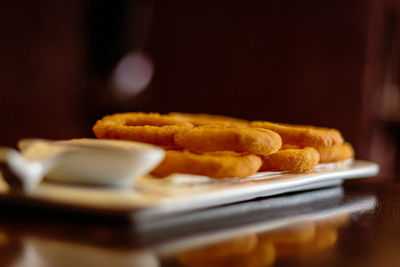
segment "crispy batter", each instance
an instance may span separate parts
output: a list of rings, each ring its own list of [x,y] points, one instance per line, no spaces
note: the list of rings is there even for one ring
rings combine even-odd
[[[186,151],[175,151],[171,150],[166,152],[165,157],[161,164],[152,172],[155,176],[163,177],[175,173],[182,173],[207,176],[215,178],[240,177],[246,177],[257,172],[262,163],[261,159],[257,156],[253,155],[239,155],[229,154],[225,155],[197,154]]]
[[[225,116],[205,114],[199,113],[201,114],[193,114],[185,113],[174,112],[167,114],[171,117],[181,119],[193,124],[194,126],[213,125],[219,125],[231,127],[233,126],[236,127],[247,127],[249,123],[248,121],[231,117]]]
[[[263,128],[271,130],[277,132],[281,136],[283,144],[288,144],[297,145],[301,147],[328,147],[343,143],[343,138],[341,134],[338,130],[326,128],[311,126],[298,125],[280,124],[276,123],[259,121],[255,121],[250,124],[251,127]]]
[[[309,147],[299,149],[289,149],[281,150],[276,153],[266,156],[262,156],[263,164],[259,171],[278,171],[301,172],[305,172],[310,170],[314,168],[318,164],[319,160],[319,155],[316,149]]]
[[[354,157],[355,153],[353,148],[351,144],[347,142],[344,143],[330,147],[314,147],[318,152],[320,155],[320,163],[325,163],[338,162],[346,160]],[[294,145],[287,144],[283,144],[281,149],[302,148],[302,147]]]
[[[130,140],[148,143],[160,146],[169,151],[164,161],[153,171],[156,176],[163,176],[175,173],[185,173],[203,175],[219,178],[226,177],[244,177],[255,173],[261,165],[261,171],[279,171],[304,172],[312,169],[320,162],[335,162],[354,157],[354,151],[349,143],[345,143],[341,134],[338,130],[312,126],[282,124],[258,121],[249,123],[248,121],[224,116],[201,114],[173,113],[166,115],[161,115],[157,113],[122,113],[103,117],[94,125],[93,130],[97,138]],[[188,151],[178,151],[184,149]]]
[[[176,147],[174,140],[174,136],[181,131],[192,128],[193,125],[185,121],[156,113],[122,113],[106,116],[100,120],[99,119],[92,129],[97,137],[103,139],[118,139],[142,142],[172,148]]]
[[[238,152],[246,152],[256,154],[261,154],[266,155],[277,152],[281,146],[281,139],[278,134],[270,130],[253,128],[242,128],[212,127],[202,126],[204,127],[198,127],[178,133],[175,137],[176,144],[191,151],[198,152],[208,152],[228,150]]]
[[[323,163],[342,161],[354,157],[354,150],[350,143],[346,142],[346,143],[341,144],[330,147],[316,147],[316,148],[320,155],[320,162]]]

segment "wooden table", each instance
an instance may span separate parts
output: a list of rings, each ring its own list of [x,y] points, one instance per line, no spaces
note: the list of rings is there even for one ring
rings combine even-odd
[[[3,203],[0,207],[2,214],[0,221],[0,266],[252,266],[353,266],[398,266],[400,259],[400,183],[381,177],[375,179],[356,180],[347,182],[341,187],[287,195],[278,198],[260,199],[221,208],[217,211],[220,216],[218,220],[213,220],[211,211],[205,211],[191,215],[192,221],[153,230],[141,231],[126,218],[113,218],[81,214],[74,211],[66,212],[7,205]],[[296,206],[295,201],[310,196],[322,196],[321,200],[316,199],[312,204]],[[273,208],[270,203],[282,203],[291,201],[293,207],[285,209]],[[223,213],[236,208],[240,216],[228,215],[225,220]]]

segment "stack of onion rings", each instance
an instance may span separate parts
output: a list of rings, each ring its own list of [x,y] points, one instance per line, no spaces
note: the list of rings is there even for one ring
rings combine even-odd
[[[295,149],[302,149],[306,147],[312,147],[316,149],[320,155],[319,159],[319,163],[338,162],[354,157],[354,151],[350,143],[345,143],[340,131],[333,129],[312,126],[296,125],[282,124],[258,121],[250,123],[250,127],[260,127],[274,131],[280,134],[283,143],[282,150],[290,148],[290,153],[301,154],[302,152]],[[284,153],[292,158],[290,159],[297,158],[288,153]],[[284,159],[289,162],[289,159]]]
[[[349,143],[344,143],[344,139],[338,130],[312,126],[292,125],[258,121],[253,122],[222,116],[202,114],[171,113],[167,115],[163,115],[156,113],[122,113],[103,117],[94,125],[93,130],[96,136],[103,139],[119,139],[143,142],[160,146],[168,150],[165,159],[153,172],[156,176],[164,176],[174,173],[184,173],[209,176],[217,178],[230,177],[245,177],[253,174],[258,171],[274,171],[305,172],[311,170],[320,162],[336,162],[354,157],[354,151]]]

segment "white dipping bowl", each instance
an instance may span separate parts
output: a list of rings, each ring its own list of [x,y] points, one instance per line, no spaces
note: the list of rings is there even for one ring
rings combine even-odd
[[[46,148],[50,151],[55,149],[60,150],[52,167],[46,175],[46,179],[59,182],[93,184],[112,186],[131,186],[134,180],[150,172],[161,162],[164,157],[164,150],[155,146],[137,142],[116,140],[88,139],[77,139],[65,141],[52,141],[36,139],[27,139],[21,141],[19,144],[22,154],[29,154],[31,158],[36,153],[41,156]]]

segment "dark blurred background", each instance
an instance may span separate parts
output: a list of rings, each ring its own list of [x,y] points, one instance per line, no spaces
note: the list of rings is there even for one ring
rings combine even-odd
[[[92,137],[91,128],[95,121],[106,114],[125,111],[186,112],[200,112],[234,116],[246,119],[320,125],[338,128],[355,147],[358,158],[379,161],[384,174],[398,173],[400,102],[398,87],[399,77],[399,25],[400,5],[398,0],[347,0],[325,1],[314,0],[230,1],[151,1],[41,0],[36,1],[3,1],[0,11],[0,85],[0,145],[14,146],[18,139],[26,137],[61,139],[77,137]]]

